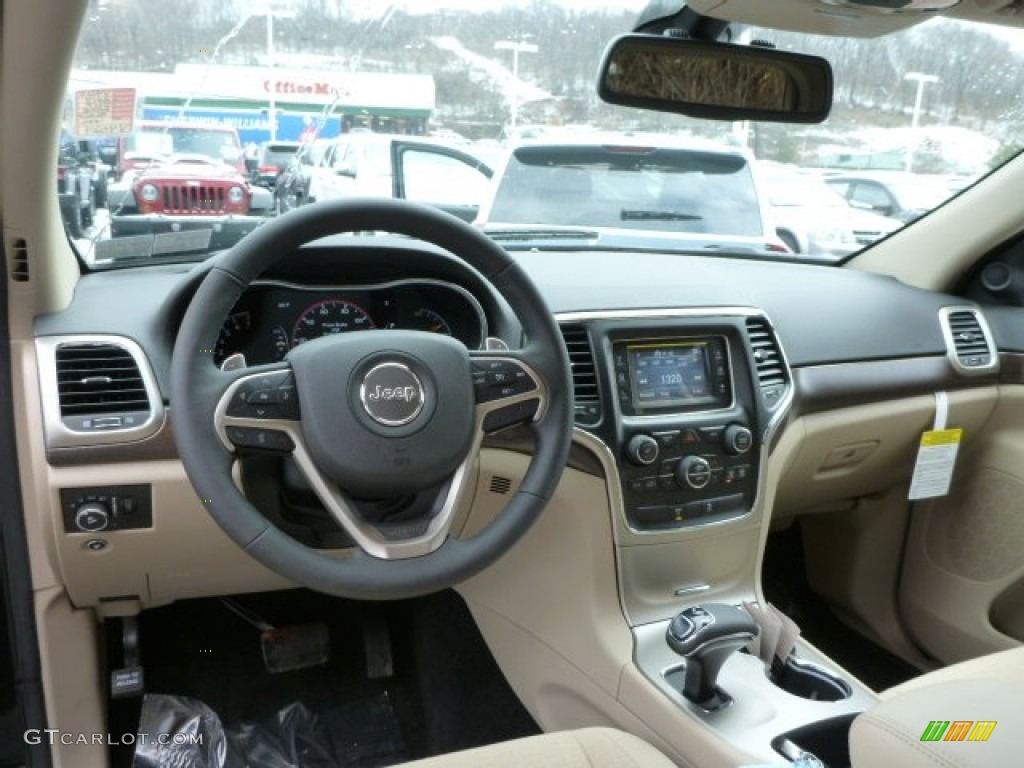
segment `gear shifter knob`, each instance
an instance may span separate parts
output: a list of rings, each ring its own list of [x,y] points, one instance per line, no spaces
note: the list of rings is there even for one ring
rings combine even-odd
[[[684,609],[672,619],[666,634],[667,641],[672,650],[686,659],[683,696],[708,709],[718,708],[722,702],[716,691],[716,682],[721,668],[729,656],[758,635],[758,627],[754,620],[742,609],[724,603],[710,603]]]

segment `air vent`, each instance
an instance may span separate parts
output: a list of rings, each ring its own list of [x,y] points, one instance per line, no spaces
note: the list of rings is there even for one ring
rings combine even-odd
[[[577,424],[588,426],[593,426],[601,421],[601,403],[593,352],[586,328],[578,325],[564,325],[561,329],[568,353],[572,372],[574,392],[574,417]]]
[[[970,308],[947,308],[942,309],[940,314],[943,319],[942,331],[946,342],[948,355],[954,367],[962,373],[971,374],[991,372],[998,364],[995,347],[984,319],[977,310]]]
[[[28,282],[30,278],[27,242],[24,238],[16,238],[12,241],[11,248],[11,277],[13,281],[19,283]]]
[[[510,478],[494,475],[491,479],[489,486],[490,492],[495,494],[504,495],[508,493],[511,488],[512,482]]]
[[[72,429],[120,428],[136,426],[148,419],[151,407],[143,378],[136,360],[128,350],[116,344],[99,343],[61,344],[56,351],[56,367],[61,417],[65,424]]]
[[[765,405],[770,409],[775,407],[783,398],[789,381],[786,364],[783,358],[780,346],[774,332],[766,320],[760,317],[747,318],[746,325],[748,338],[752,349],[756,375]]]

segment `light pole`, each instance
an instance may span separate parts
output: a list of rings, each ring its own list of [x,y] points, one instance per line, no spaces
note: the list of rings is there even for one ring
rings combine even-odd
[[[272,70],[275,64],[275,56],[273,23],[275,15],[282,18],[295,18],[297,14],[294,10],[276,7],[272,4],[258,6],[249,12],[249,16],[265,16],[267,21],[266,28],[266,39],[268,66]],[[268,95],[269,99],[268,108],[269,139],[274,142],[277,137],[276,102],[272,87]]]
[[[912,169],[914,154],[917,142],[917,134],[923,97],[924,86],[929,83],[937,83],[941,79],[935,75],[910,72],[904,75],[904,80],[917,81],[915,101],[912,114],[912,133],[911,142],[908,146],[905,159],[905,171],[910,172]]]
[[[494,50],[512,50],[512,69],[513,81],[511,89],[510,106],[510,130],[515,130],[517,123],[518,106],[519,64],[519,53],[538,53],[538,47],[534,44],[521,41],[504,40],[496,42],[494,46]]]

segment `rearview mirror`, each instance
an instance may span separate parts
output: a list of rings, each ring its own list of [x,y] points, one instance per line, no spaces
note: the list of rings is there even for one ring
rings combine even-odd
[[[606,51],[599,71],[598,94],[607,103],[684,114],[692,117],[727,120],[753,120],[800,123],[817,123],[826,119],[831,108],[833,85],[831,66],[825,59],[757,46],[737,45],[631,33],[615,38]]]

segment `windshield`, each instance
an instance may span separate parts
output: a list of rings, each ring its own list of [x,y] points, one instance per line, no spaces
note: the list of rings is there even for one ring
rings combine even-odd
[[[832,113],[823,124],[712,121],[609,105],[598,99],[595,74],[608,41],[632,29],[646,0],[506,0],[490,5],[457,0],[404,0],[399,2],[283,0],[257,5],[189,0],[187,10],[145,0],[95,0],[85,18],[69,82],[62,124],[65,141],[89,141],[96,150],[61,166],[58,194],[62,219],[87,268],[105,268],[171,258],[196,260],[233,245],[267,220],[321,200],[398,194],[454,213],[491,234],[516,228],[514,247],[529,247],[560,228],[560,247],[575,248],[568,234],[580,231],[579,248],[651,249],[746,254],[838,261],[902,226],[923,226],[922,216],[1015,155],[1023,144],[1016,67],[1024,52],[1024,33],[936,18],[890,36],[856,39],[736,27],[733,41],[767,40],[780,49],[825,56],[833,66],[836,87]]]

